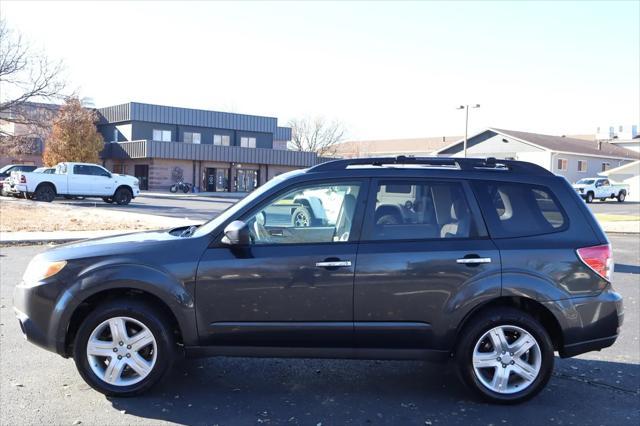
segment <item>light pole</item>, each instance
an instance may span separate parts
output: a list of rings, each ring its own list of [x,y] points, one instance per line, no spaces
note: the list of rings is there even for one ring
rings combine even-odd
[[[467,156],[467,146],[468,130],[468,126],[469,108],[479,108],[481,104],[476,104],[474,105],[460,105],[459,107],[455,108],[459,110],[464,109],[465,111],[465,134],[464,136],[463,155],[465,159]]]

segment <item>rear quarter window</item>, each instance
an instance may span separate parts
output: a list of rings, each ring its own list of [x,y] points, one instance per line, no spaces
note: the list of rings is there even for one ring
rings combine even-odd
[[[490,182],[475,182],[473,186],[479,201],[492,237],[497,238],[504,238],[529,236],[553,233],[566,229],[568,222],[567,217],[553,193],[548,187],[518,183]]]

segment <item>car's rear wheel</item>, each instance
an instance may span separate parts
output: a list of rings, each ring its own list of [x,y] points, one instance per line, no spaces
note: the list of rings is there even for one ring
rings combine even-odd
[[[126,188],[120,187],[122,188],[118,188],[114,195],[113,200],[119,205],[128,205],[132,199],[132,195],[130,190]]]
[[[510,404],[519,403],[530,399],[542,390],[550,378],[553,370],[553,345],[547,332],[538,321],[526,313],[510,308],[496,308],[472,320],[462,333],[456,352],[456,363],[462,380],[486,400],[497,403]]]
[[[74,344],[73,356],[79,373],[90,386],[103,394],[113,396],[133,396],[146,391],[159,381],[170,368],[174,361],[176,348],[172,332],[164,317],[151,307],[137,301],[115,300],[99,306],[89,314],[80,326]]]
[[[624,202],[626,198],[626,194],[624,192],[620,192],[617,197],[618,202]]]
[[[46,184],[38,187],[34,193],[32,198],[36,201],[52,202],[55,198],[55,190],[50,185]]]

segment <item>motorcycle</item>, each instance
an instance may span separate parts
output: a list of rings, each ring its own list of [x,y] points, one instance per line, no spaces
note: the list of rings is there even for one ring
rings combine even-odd
[[[169,190],[173,193],[177,193],[179,191],[183,191],[181,192],[187,193],[191,192],[192,188],[193,188],[193,184],[182,182],[184,181],[179,181],[171,186]]]

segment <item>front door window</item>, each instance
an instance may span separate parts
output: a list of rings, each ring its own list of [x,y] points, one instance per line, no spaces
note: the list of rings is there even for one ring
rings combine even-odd
[[[344,242],[349,241],[359,190],[359,183],[334,185],[326,184],[295,189],[276,199],[245,220],[250,229],[253,243],[257,245],[270,244],[287,244]]]

